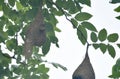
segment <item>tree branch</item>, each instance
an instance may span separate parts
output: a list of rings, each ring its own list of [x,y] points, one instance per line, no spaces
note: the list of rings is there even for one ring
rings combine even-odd
[[[74,26],[72,27],[76,27],[68,17],[67,14],[67,12],[66,12],[60,7],[55,3],[51,1],[48,0],[48,2],[54,5],[61,11],[62,11],[62,12],[65,16],[68,21]],[[78,31],[80,32],[87,44],[88,46],[89,44],[89,43],[83,33],[77,28]]]

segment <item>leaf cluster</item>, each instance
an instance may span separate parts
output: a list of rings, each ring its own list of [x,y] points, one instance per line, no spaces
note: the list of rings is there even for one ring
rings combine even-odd
[[[111,78],[118,79],[120,78],[120,71],[119,73],[120,69],[120,57],[116,62],[116,63],[117,64],[113,65],[112,70],[112,75],[108,76]],[[116,4],[116,3],[120,3],[120,0],[112,0],[111,3]],[[119,13],[120,11],[120,6],[118,6],[118,7],[114,9],[114,11]],[[120,15],[116,17],[119,21],[120,19]],[[120,44],[118,44],[117,45],[120,49]],[[116,37],[117,39],[117,36]]]
[[[55,16],[61,16],[63,15],[62,11],[57,10],[57,8],[55,7],[50,7],[54,4],[50,3],[52,0],[30,0],[8,0],[8,2],[6,2],[3,0],[1,0],[0,5],[0,11],[4,12],[3,13],[0,17],[0,43],[3,43],[6,47],[6,49],[10,52],[2,52],[4,51],[0,50],[0,55],[1,59],[0,62],[1,66],[0,67],[0,71],[2,71],[0,77],[1,79],[5,77],[11,78],[14,79],[18,78],[22,78],[29,79],[27,78],[34,79],[32,78],[39,79],[47,79],[49,78],[48,74],[49,68],[45,67],[45,64],[40,64],[45,61],[39,61],[39,59],[47,54],[50,49],[51,43],[55,44],[58,48],[59,47],[58,43],[58,39],[55,34],[55,32],[61,32],[61,30],[57,27],[56,26],[58,22]],[[20,37],[24,42],[25,36],[25,32],[30,23],[33,21],[36,14],[40,6],[44,7],[43,8],[42,12],[44,16],[45,26],[46,24],[46,30],[47,40],[45,44],[40,48],[36,47],[33,48],[33,56],[31,59],[24,63],[23,60],[22,53],[24,44],[21,42],[20,41]],[[65,70],[67,69],[63,66],[59,64],[55,63],[51,63],[53,66],[63,68],[61,69]],[[11,64],[13,59],[14,60],[17,62],[13,62],[18,65],[16,65],[12,64],[10,68],[9,65],[10,64]],[[39,54],[39,49],[42,49],[42,54]],[[8,53],[11,52],[14,54],[12,56]],[[56,3],[58,3],[57,1]],[[0,46],[2,46],[1,44]]]
[[[112,70],[112,75],[108,76],[111,78],[118,79],[120,78],[120,57],[116,62],[116,63],[117,64],[113,65]]]
[[[94,48],[96,49],[100,48],[100,49],[104,54],[108,49],[108,51],[110,55],[110,56],[114,58],[116,54],[115,47],[113,44],[116,42],[117,42],[117,41],[119,37],[120,36],[116,33],[108,34],[106,30],[107,29],[101,29],[98,33],[98,34],[94,32],[91,32],[91,39],[94,44],[93,45]],[[117,46],[120,44],[116,44]],[[106,41],[107,43],[108,44],[105,43]],[[100,42],[100,43],[99,44],[99,42]]]
[[[115,8],[114,11],[119,13],[120,11],[120,6],[119,6]],[[120,3],[120,0],[112,0],[111,3],[116,4],[116,3]],[[120,15],[116,17],[119,21],[120,19]]]

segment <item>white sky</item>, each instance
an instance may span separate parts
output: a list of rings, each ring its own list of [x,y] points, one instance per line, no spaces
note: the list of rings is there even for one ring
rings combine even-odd
[[[57,48],[53,45],[50,52],[46,57],[45,59],[47,59],[49,61],[56,62],[61,64],[67,67],[69,69],[66,71],[61,70],[63,69],[57,69],[52,66],[53,65],[47,65],[50,66],[50,70],[49,75],[50,75],[50,79],[72,79],[72,75],[74,71],[82,61],[84,59],[84,55],[86,50],[86,46],[83,46],[78,39],[78,38],[76,34],[76,30],[72,28],[72,27],[69,22],[65,20],[66,19],[62,17],[61,19],[60,17],[60,23],[58,25],[59,28],[63,30],[62,31],[61,33],[57,33],[57,37],[59,38],[59,42],[60,48]],[[103,29],[101,28],[106,28],[109,34],[112,33],[120,33],[119,29],[120,21],[114,18],[119,14],[113,11],[114,8],[118,6],[118,5],[113,4],[109,4],[109,0],[91,0],[92,4],[92,7],[90,8],[85,8],[84,11],[85,11],[92,14],[93,16],[90,20],[90,22],[94,24],[98,30]],[[100,50],[94,50],[91,45],[91,47],[89,49],[89,53],[91,62],[93,66],[96,75],[96,79],[111,79],[107,77],[110,75],[111,75],[111,69],[113,65],[114,65],[117,58],[120,57],[120,50],[115,51],[117,52],[115,59],[111,58],[107,51],[104,55]]]

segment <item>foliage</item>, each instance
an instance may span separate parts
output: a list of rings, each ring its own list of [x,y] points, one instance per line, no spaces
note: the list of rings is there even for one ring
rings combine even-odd
[[[108,76],[115,79],[119,79],[120,75],[120,57],[116,62],[116,63],[112,68],[112,75]]]
[[[116,54],[116,52],[113,44],[116,43],[116,44],[120,49],[120,44],[115,42],[119,39],[119,35],[116,33],[109,34],[105,28],[99,31],[97,29],[93,24],[89,22],[89,19],[93,16],[89,13],[81,11],[85,4],[86,5],[90,7],[91,5],[91,1],[89,0],[1,0],[0,5],[0,11],[4,13],[3,14],[0,18],[0,47],[2,47],[2,44],[6,46],[6,50],[8,50],[13,53],[12,57],[9,53],[10,52],[4,52],[1,48],[0,53],[0,79],[2,79],[6,77],[9,79],[13,78],[11,79],[21,78],[28,79],[28,77],[31,79],[35,78],[36,79],[48,79],[49,77],[47,73],[50,70],[41,62],[48,62],[41,59],[43,57],[49,52],[51,44],[55,44],[57,48],[58,47],[59,47],[58,41],[59,41],[55,33],[56,32],[61,32],[61,30],[56,26],[58,22],[56,16],[65,16],[66,19],[72,24],[74,29],[76,29],[78,38],[83,45],[88,44],[92,46],[96,49],[100,48],[101,52],[105,53],[107,51],[109,52],[110,56],[114,58]],[[43,10],[43,14],[46,27],[47,39],[46,43],[41,47],[39,48],[34,46],[32,58],[26,62],[23,61],[23,58],[22,53],[24,44],[20,42],[19,38],[21,37],[24,42],[25,36],[25,32],[27,28],[33,20],[37,12],[40,3],[42,3]],[[59,67],[63,69],[63,71],[67,69],[63,66],[57,63],[50,63],[57,68]],[[114,0],[112,3],[116,3],[118,1],[119,3],[119,0]],[[115,9],[118,13],[120,8],[119,7]],[[16,62],[16,64],[11,64],[14,59]],[[88,36],[88,32],[91,32],[90,37]],[[88,41],[88,39],[89,38],[92,40]],[[38,49],[42,49],[42,54],[41,51]],[[117,18],[119,19],[119,15]]]
[[[120,78],[120,57],[116,62],[116,63],[117,64],[113,65],[112,70],[112,75],[108,76],[111,78],[118,79]],[[118,39],[118,35],[115,35],[115,33],[113,37],[113,34],[111,35],[107,38],[111,41],[115,41]],[[111,3],[115,4],[116,3],[120,3],[120,0],[112,0]],[[120,6],[118,6],[118,7],[114,9],[114,11],[119,13],[120,11]],[[119,20],[120,20],[120,16],[115,17]],[[117,45],[120,49],[120,44],[118,44]],[[112,38],[116,39],[116,40],[112,40]]]

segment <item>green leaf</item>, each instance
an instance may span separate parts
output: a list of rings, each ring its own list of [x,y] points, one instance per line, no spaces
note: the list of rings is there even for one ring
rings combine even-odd
[[[0,30],[0,42],[4,42],[8,37],[8,33],[7,32],[3,32],[3,30]]]
[[[110,78],[119,79],[120,75],[119,69],[120,70],[119,68],[120,66],[119,66],[115,64],[112,68],[112,75],[109,76]]]
[[[112,33],[114,34],[110,34],[107,38],[109,42],[116,42],[117,41],[119,37],[117,33]]]
[[[7,40],[6,43],[7,48],[11,51],[13,51],[11,50],[16,48],[16,40],[14,39],[9,39],[11,40]]]
[[[2,54],[2,55],[9,59],[11,59],[11,56],[7,53],[6,53]]]
[[[83,7],[81,7],[81,6],[76,0],[75,2],[76,6],[80,12],[81,12],[81,11]]]
[[[89,20],[92,16],[91,14],[84,12],[80,12],[82,13],[78,13],[75,17],[75,19],[77,19],[79,21]]]
[[[58,32],[62,32],[61,31],[58,27],[54,27],[54,30]]]
[[[116,52],[113,46],[108,44],[107,49],[108,47],[108,51],[110,55],[110,56],[114,58],[116,54]]]
[[[19,0],[21,4],[25,7],[29,6],[28,5],[28,1],[30,0]]]
[[[68,69],[60,64],[51,62],[53,63],[50,63],[56,68],[60,67],[62,69],[65,71]]]
[[[81,23],[83,27],[87,28],[89,30],[97,32],[97,30],[94,25],[88,22],[83,22]]]
[[[60,64],[58,64],[59,67],[65,71],[68,69]]]
[[[77,29],[77,34],[79,39],[83,45],[85,45],[87,41],[86,42],[87,38],[87,32],[85,28],[83,26],[79,25],[79,27]]]
[[[91,1],[89,0],[78,0],[79,2],[86,5],[91,6]]]
[[[100,48],[100,49],[103,53],[104,54],[106,52],[107,46],[106,44],[102,43],[99,44]]]
[[[16,4],[17,10],[20,11],[18,10],[23,10],[24,7],[23,7],[21,3],[17,1]]]
[[[72,25],[73,23],[73,28],[77,28],[78,24],[78,23],[75,19],[71,19]]]
[[[58,38],[56,36],[55,37],[51,37],[50,39],[52,43],[56,44],[56,45],[59,49]]]
[[[116,62],[117,63],[115,64],[120,66],[120,58],[118,58]]]
[[[39,52],[39,48],[34,46],[32,51],[35,53],[38,53]]]
[[[44,43],[42,47],[42,51],[43,55],[46,55],[50,49],[50,46],[51,44],[49,39],[47,39],[45,43]]]
[[[9,3],[13,8],[15,4],[15,0],[8,0]]]
[[[114,9],[114,11],[119,12],[120,12],[120,6],[118,6],[118,7]]]
[[[52,7],[50,9],[51,13],[55,14],[53,15],[62,16],[63,14],[63,12],[62,11],[58,9],[58,11],[56,8]]]
[[[53,8],[53,5],[51,1],[46,1],[47,8]]]
[[[38,75],[33,74],[28,77],[27,75],[26,79],[40,79],[38,78],[44,79],[40,77],[43,77]]]
[[[97,42],[98,39],[96,33],[94,32],[91,33],[91,38],[92,42]]]
[[[66,2],[67,8],[66,9],[68,10],[70,14],[74,14],[78,12],[79,11],[76,6],[73,0],[69,0]]]
[[[1,6],[4,2],[4,0],[0,0],[0,4]]]
[[[95,44],[97,43],[93,44],[92,44],[95,49],[98,49],[100,47],[99,44]]]
[[[16,21],[17,21],[22,17],[19,17],[19,12],[15,10],[13,10],[11,9],[8,14],[9,15],[7,15],[9,19],[10,19],[16,23]]]
[[[102,29],[102,31],[101,29],[98,35],[98,37],[101,42],[106,40],[107,36],[107,32],[106,29]]]
[[[118,44],[117,45],[120,49],[120,44]]]
[[[47,23],[46,24],[46,29],[47,37],[49,38],[50,42],[55,43],[57,47],[59,47],[58,44],[58,40],[56,36],[55,35],[54,29],[52,25],[53,24]]]
[[[39,72],[40,71],[42,73],[47,73],[49,70],[49,68],[47,68],[46,69],[45,64],[41,64],[41,66],[40,64],[37,70]]]
[[[115,65],[113,65],[112,70],[112,75],[109,76],[110,78],[114,78],[119,79],[120,75],[120,58],[118,58]]]
[[[11,11],[10,7],[6,4],[4,3],[2,6],[3,13],[7,16],[8,16]]]
[[[16,74],[20,74],[20,73],[22,70],[22,68],[17,67],[19,66],[13,65],[11,67],[13,72]]]
[[[55,25],[59,22],[58,21],[54,15],[53,14],[49,14],[49,22],[51,22],[52,26],[57,26]]]
[[[119,20],[120,20],[120,16],[115,17]]]
[[[111,3],[120,3],[120,0],[112,0]]]
[[[36,79],[49,79],[49,75],[45,74],[41,74],[43,75],[40,75],[40,77]],[[33,79],[35,77],[31,78]]]
[[[2,6],[0,4],[0,11],[2,11]]]
[[[35,7],[39,7],[41,2],[41,0],[28,0],[28,2],[31,6],[35,8]]]
[[[8,25],[8,30],[5,32],[7,32],[9,36],[14,36],[16,31],[17,31],[17,27],[16,26],[18,25]]]
[[[56,0],[55,4],[56,3],[59,7],[60,6],[66,9],[67,5],[64,4],[67,3],[66,0]]]
[[[9,29],[8,28],[7,32],[9,36],[13,36],[15,33],[13,30]]]
[[[58,68],[58,65],[55,63],[50,63],[56,68]]]

